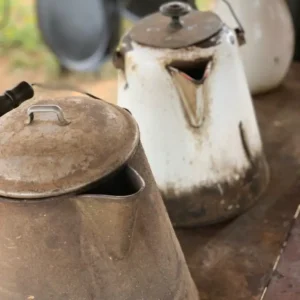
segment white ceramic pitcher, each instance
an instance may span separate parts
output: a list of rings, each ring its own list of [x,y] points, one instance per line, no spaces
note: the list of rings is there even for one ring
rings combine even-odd
[[[248,83],[251,93],[255,94],[267,92],[279,86],[284,79],[288,71],[293,57],[295,38],[294,30],[291,15],[285,0],[227,0],[231,5],[242,24],[246,33],[247,44],[240,49]],[[198,3],[198,9],[210,9],[217,13],[230,28],[234,28],[238,25],[229,8],[223,0],[210,0],[207,6],[201,0]]]

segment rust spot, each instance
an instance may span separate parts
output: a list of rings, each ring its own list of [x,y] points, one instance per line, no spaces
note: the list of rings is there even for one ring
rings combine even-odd
[[[246,44],[245,32],[241,28],[237,28],[236,30],[235,28],[235,32],[238,40],[239,46],[244,46],[242,45]]]
[[[120,47],[115,52],[112,59],[114,65],[116,69],[121,70],[125,79],[126,83],[124,87],[124,89],[127,89],[128,87],[128,83],[126,77],[126,54],[131,51],[133,50],[132,44],[132,40],[130,36],[128,34],[123,37]]]
[[[137,65],[136,64],[132,64],[131,66],[131,70],[134,71],[136,71],[137,67]]]
[[[127,54],[125,53],[129,52],[133,50],[132,44],[132,40],[130,35],[128,34],[127,34],[123,37],[122,42],[120,48],[122,53]]]
[[[169,188],[166,192],[162,192],[173,226],[185,228],[200,226],[204,226],[219,223],[236,217],[253,206],[267,187],[269,180],[269,172],[266,160],[264,156],[260,156],[253,160],[253,164],[243,176],[233,184],[228,184],[226,181],[215,186],[205,188],[201,187],[196,187],[188,193],[180,193],[174,188]],[[222,193],[219,192],[221,188]]]
[[[119,51],[121,50],[116,50],[113,55],[112,59],[113,65],[114,65],[116,69],[122,70],[124,73],[125,69],[125,60],[123,52]]]

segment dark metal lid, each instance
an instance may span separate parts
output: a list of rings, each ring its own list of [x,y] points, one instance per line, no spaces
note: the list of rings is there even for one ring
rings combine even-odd
[[[190,5],[179,1],[166,3],[160,7],[160,13],[153,14],[141,20],[129,33],[131,38],[136,42],[151,47],[176,49],[191,46],[203,42],[217,34],[223,28],[223,23],[219,17],[213,12],[203,12],[195,10],[192,10]]]
[[[106,102],[85,97],[70,97],[66,98],[29,101],[0,118],[0,195],[4,197],[23,199],[35,199],[62,195],[78,191],[110,174],[120,168],[133,154],[139,141],[139,133],[137,124],[128,112],[123,109]]]

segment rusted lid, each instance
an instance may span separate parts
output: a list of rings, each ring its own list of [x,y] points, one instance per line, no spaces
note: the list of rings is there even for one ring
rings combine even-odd
[[[122,166],[132,155],[139,141],[139,131],[136,123],[129,113],[123,109],[106,102],[85,97],[72,97],[68,98],[29,101],[23,104],[18,108],[8,113],[0,119],[0,196],[12,198],[36,199],[57,196],[78,191],[88,185],[99,180]]]
[[[167,48],[176,49],[191,46],[202,42],[212,37],[222,29],[223,23],[219,17],[214,12],[202,12],[191,9],[190,5],[178,1],[166,3],[160,7],[160,12],[151,15],[143,19],[131,30],[129,34],[134,41],[143,45],[160,48]]]

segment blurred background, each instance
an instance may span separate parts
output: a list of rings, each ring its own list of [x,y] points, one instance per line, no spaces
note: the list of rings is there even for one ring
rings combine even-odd
[[[86,8],[86,16],[89,15],[88,8],[90,3],[100,0],[91,0],[87,1],[77,0],[0,0],[0,57],[1,61],[0,76],[0,88],[3,90],[24,79],[30,82],[43,81],[51,82],[59,80],[75,84],[101,96],[109,101],[114,101],[116,93],[115,71],[108,55],[117,45],[119,38],[138,18],[155,11],[160,4],[169,1],[157,0],[140,1],[136,0],[103,0],[99,2],[108,3],[108,7],[100,7],[99,14],[101,9],[105,10],[104,15],[109,17],[103,21],[107,26],[106,30],[110,36],[114,34],[109,31],[112,26],[119,27],[120,31],[114,28],[115,35],[113,43],[105,47],[106,57],[96,63],[93,71],[69,71],[68,68],[62,67],[58,60],[58,55],[54,55],[56,47],[72,52],[72,49],[78,49],[78,43],[89,45],[89,41],[85,40],[81,43],[80,36],[78,28],[71,33],[71,29],[82,25],[86,32],[92,32],[92,25],[97,29],[98,20],[93,21],[92,17],[85,22],[79,19],[79,13]],[[215,0],[196,0],[195,4],[200,9],[205,9],[212,5]],[[289,0],[295,11],[300,11],[296,6],[300,6],[300,1]],[[68,42],[63,35],[74,34]],[[117,9],[121,16],[119,21],[114,13]],[[100,42],[96,40],[96,45],[91,44],[89,48],[97,47]],[[95,41],[93,33],[89,38]],[[193,5],[194,0],[186,1]],[[75,58],[78,53],[71,53]],[[56,32],[62,33],[61,38]],[[73,23],[68,22],[69,18]],[[76,19],[79,23],[76,26]],[[66,27],[66,30],[60,29]]]
[[[104,98],[111,100],[115,99],[115,70],[109,61],[99,68],[99,73],[83,73],[73,72],[67,76],[62,77],[60,70],[60,66],[53,52],[45,45],[39,29],[36,5],[36,0],[0,0],[0,16],[2,27],[0,30],[0,89],[3,90],[12,87],[17,83],[25,79],[29,82],[41,82],[45,81],[50,82],[61,80],[76,84],[102,96]],[[124,20],[122,27],[130,26],[130,22]]]

